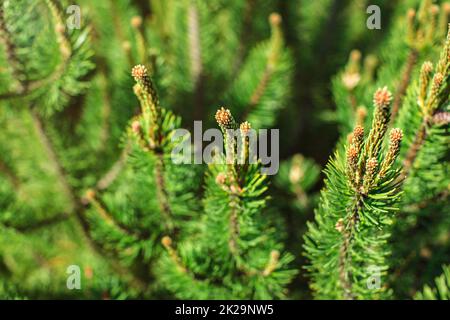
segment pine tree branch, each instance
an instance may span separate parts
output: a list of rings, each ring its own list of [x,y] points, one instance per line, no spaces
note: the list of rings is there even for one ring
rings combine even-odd
[[[17,91],[8,92],[0,94],[0,100],[22,97],[23,98],[28,96],[37,90],[55,82],[63,76],[70,61],[72,53],[71,45],[65,35],[65,25],[61,16],[61,13],[56,3],[52,0],[46,0],[54,21],[55,31],[60,51],[61,61],[51,74],[41,79],[32,81],[24,81],[22,84],[23,88]]]
[[[270,82],[280,57],[280,52],[282,44],[283,38],[281,30],[281,15],[274,13],[269,18],[272,30],[271,44],[270,45],[269,51],[267,54],[267,58],[265,68],[261,77],[258,83],[250,97],[250,99],[242,117],[245,119],[260,102]]]
[[[410,83],[413,70],[417,62],[419,54],[418,50],[412,47],[407,58],[405,68],[403,72],[401,80],[397,88],[394,98],[391,115],[391,125],[395,120],[401,106],[408,87]]]
[[[191,81],[194,85],[194,107],[195,105],[194,116],[200,120],[204,112],[203,107],[203,74],[202,76],[203,71],[202,52],[200,34],[200,27],[199,23],[198,10],[192,2],[188,8],[188,39],[190,62]]]
[[[94,252],[102,256],[104,251],[101,245],[94,240],[91,236],[90,226],[85,216],[84,212],[85,208],[81,199],[77,198],[75,192],[68,182],[66,176],[63,166],[60,163],[51,141],[45,133],[44,126],[39,116],[35,110],[31,110],[31,113],[34,125],[39,138],[50,161],[56,172],[60,184],[63,190],[67,195],[72,207],[71,210],[75,216],[82,230],[85,239]],[[114,270],[124,278],[129,280],[134,286],[143,290],[147,287],[145,279],[141,279],[134,274],[130,275],[129,271],[125,269],[115,260],[108,259],[108,262]]]
[[[13,79],[16,83],[18,89],[17,90],[18,93],[22,93],[25,88],[22,82],[26,80],[26,76],[23,71],[23,67],[21,62],[18,58],[16,52],[16,48],[12,40],[12,38],[7,26],[4,14],[4,1],[0,5],[0,37],[4,44],[7,51],[5,51],[7,60],[12,72]]]
[[[52,217],[47,218],[37,221],[32,224],[22,225],[15,225],[11,223],[1,223],[6,227],[11,228],[19,232],[24,233],[33,232],[40,229],[55,225],[56,224],[66,221],[72,217],[73,217],[73,215],[66,213],[61,213],[63,214],[58,214]]]
[[[126,146],[123,150],[119,158],[111,167],[98,181],[95,188],[97,190],[102,191],[108,188],[117,178],[124,167],[126,162],[126,159],[130,151],[130,145],[128,142]]]
[[[248,39],[252,29],[252,20],[256,2],[255,0],[247,0],[245,6],[243,16],[242,28],[240,34],[239,44],[237,52],[233,66],[233,74],[232,78],[235,78],[237,73],[239,72],[240,67],[243,63],[246,45],[248,44]]]
[[[20,185],[20,180],[18,176],[15,173],[12,168],[8,166],[6,162],[4,162],[0,157],[0,173],[4,174],[4,175],[15,189],[17,189]]]
[[[429,127],[428,121],[424,120],[421,125],[416,134],[413,142],[410,146],[408,150],[405,158],[403,164],[403,169],[399,179],[403,180],[408,176],[412,168],[417,157],[419,151],[423,145],[427,137],[427,131]]]
[[[128,39],[125,36],[123,31],[124,29],[122,25],[118,11],[117,5],[115,0],[109,0],[110,7],[110,11],[112,18],[115,33],[117,36],[117,38],[121,44],[126,43]],[[122,44],[121,48],[121,49],[126,56],[130,66],[134,65],[130,50],[125,50]]]

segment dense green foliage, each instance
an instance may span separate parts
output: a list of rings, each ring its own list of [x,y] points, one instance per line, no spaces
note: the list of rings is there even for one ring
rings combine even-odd
[[[0,0],[0,299],[57,298],[109,299],[145,298],[224,299],[449,299],[450,275],[449,130],[450,116],[450,3],[443,0],[314,0],[207,0],[79,0],[74,3],[63,0]],[[174,154],[180,144],[190,146],[189,135],[179,136],[177,129],[190,129],[201,119],[203,130],[220,127],[226,154],[214,153],[215,163],[180,163]],[[250,161],[249,129],[280,128],[280,167],[276,176],[262,174],[263,160]],[[381,30],[366,28],[367,6],[376,4],[381,8]],[[81,269],[81,289],[69,289],[70,265]],[[77,20],[76,11],[67,10],[72,3],[80,6],[80,27],[72,27]],[[199,150],[193,146],[187,156],[195,160]],[[229,130],[240,133],[235,138]]]

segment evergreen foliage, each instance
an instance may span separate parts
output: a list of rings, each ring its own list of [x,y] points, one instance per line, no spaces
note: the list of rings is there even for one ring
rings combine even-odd
[[[75,1],[81,10],[80,28],[71,26],[77,19],[67,10],[72,3],[65,0],[0,0],[0,299],[62,298],[105,299],[149,298],[216,299],[449,299],[450,276],[449,127],[450,99],[450,2],[443,0],[370,1],[366,0],[259,0],[133,0]],[[280,128],[280,170],[274,177],[263,174],[263,160],[250,153],[251,129]],[[224,152],[215,149],[212,163],[195,164],[201,148],[188,133],[200,119],[204,129],[216,128],[215,119],[221,131]],[[382,10],[382,30],[367,30],[367,6],[375,4]],[[79,267],[81,290],[69,290],[69,266]],[[190,150],[182,156],[177,152],[181,144]]]

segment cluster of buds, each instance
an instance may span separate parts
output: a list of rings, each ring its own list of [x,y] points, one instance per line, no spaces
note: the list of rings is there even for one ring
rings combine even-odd
[[[403,133],[401,129],[397,128],[395,128],[391,130],[389,140],[389,148],[387,153],[380,170],[379,175],[380,178],[384,178],[389,169],[391,168],[397,157],[399,153],[400,149],[400,145],[403,137]]]
[[[368,193],[375,179],[376,174],[377,172],[378,164],[378,160],[375,158],[371,158],[366,161],[364,177],[363,178],[363,188],[362,190],[364,194]]]
[[[373,100],[374,107],[375,107],[371,130],[368,137],[365,150],[365,159],[373,158],[377,158],[380,152],[381,148],[382,141],[385,135],[388,125],[390,118],[390,107],[392,99],[392,95],[390,91],[386,87],[377,89],[374,95]]]
[[[223,107],[222,107],[215,113],[215,118],[218,124],[221,128],[224,131],[228,129],[234,129],[235,125],[235,122],[230,110]]]
[[[444,3],[441,7],[438,5],[432,3],[432,1],[424,1],[418,12],[413,9],[409,9],[407,12],[407,23],[408,31],[407,40],[410,47],[416,50],[420,50],[424,47],[433,43],[435,36],[446,32],[446,26],[448,22],[450,7],[448,3]]]
[[[419,95],[419,103],[420,107],[424,110],[425,106],[425,102],[427,94],[429,83],[431,78],[431,74],[433,70],[433,64],[429,61],[425,61],[422,66],[421,68],[419,82],[419,86],[420,90]]]
[[[144,137],[151,149],[155,149],[161,140],[160,131],[161,111],[157,94],[148,72],[147,68],[143,65],[137,65],[132,68],[131,74],[136,82],[135,86],[133,88],[135,93],[139,100],[141,106],[143,122],[137,123],[136,121],[132,123],[132,132],[137,133],[144,131],[148,136]]]
[[[360,177],[358,171],[358,167],[359,157],[364,141],[364,127],[357,125],[350,136],[349,142],[350,144],[346,152],[347,161],[346,168],[346,172],[349,179],[351,183],[355,188],[359,185]]]

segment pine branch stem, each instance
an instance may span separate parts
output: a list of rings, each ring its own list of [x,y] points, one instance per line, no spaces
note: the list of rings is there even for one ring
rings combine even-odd
[[[12,72],[13,78],[16,83],[18,93],[23,92],[25,88],[22,82],[26,79],[26,75],[23,72],[22,64],[17,56],[15,46],[11,38],[11,35],[7,27],[7,26],[4,14],[4,5],[3,1],[0,5],[0,37],[4,44],[6,49],[5,51],[7,60]]]
[[[391,124],[393,124],[400,109],[407,89],[411,81],[412,73],[418,59],[419,53],[417,49],[412,48],[407,58],[405,68],[403,72],[401,80],[397,88],[397,92],[396,92],[392,106],[391,117]]]
[[[8,180],[15,189],[17,189],[20,185],[20,180],[11,167],[9,167],[9,165],[0,158],[0,173],[2,173]]]
[[[428,122],[425,118],[417,132],[413,142],[410,146],[407,152],[405,159],[403,163],[403,169],[400,175],[399,179],[402,180],[406,178],[409,174],[412,167],[417,157],[418,153],[420,149],[424,143],[427,136]]]

